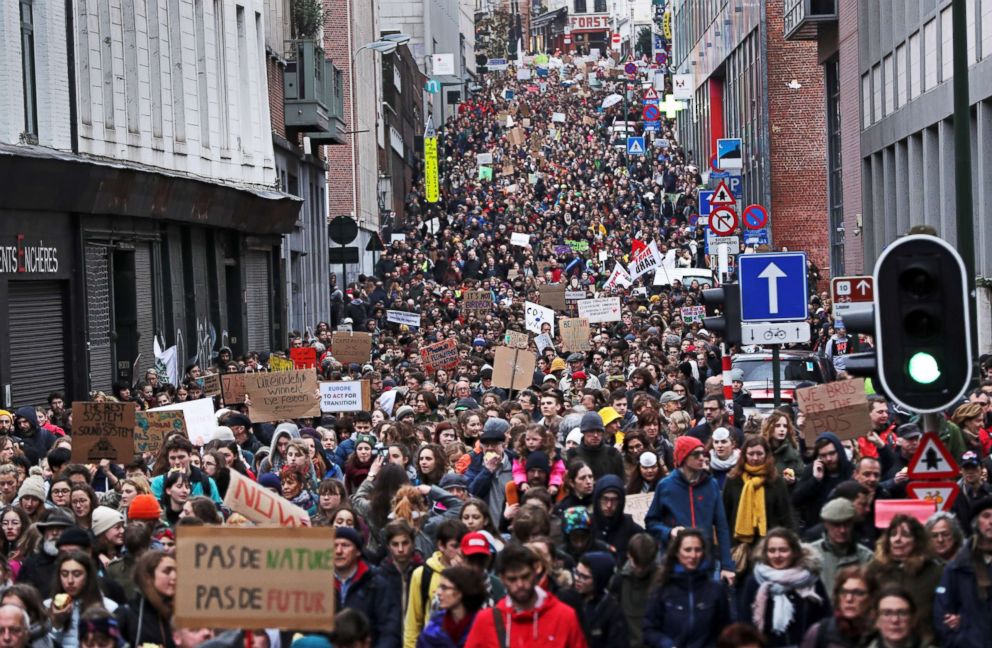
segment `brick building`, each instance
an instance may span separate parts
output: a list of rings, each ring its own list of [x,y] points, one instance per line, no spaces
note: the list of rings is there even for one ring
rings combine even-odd
[[[740,201],[744,205],[758,202],[769,209],[771,248],[806,251],[823,278],[829,278],[831,264],[826,165],[826,120],[823,109],[824,71],[817,61],[816,43],[786,41],[783,29],[783,0],[754,3],[719,3],[689,0],[673,4],[673,71],[692,75],[693,96],[687,110],[680,111],[677,121],[682,143],[705,172],[716,149],[716,139],[739,136],[743,141],[743,164]]]

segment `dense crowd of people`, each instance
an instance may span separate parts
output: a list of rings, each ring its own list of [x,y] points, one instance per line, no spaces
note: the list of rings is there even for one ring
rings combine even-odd
[[[983,646],[992,634],[992,486],[989,481],[992,384],[986,362],[980,386],[941,420],[940,436],[960,466],[960,493],[950,508],[923,519],[900,513],[880,524],[875,512],[878,501],[907,498],[907,465],[920,443],[922,423],[877,395],[869,396],[870,414],[856,438],[805,434],[803,413],[792,405],[760,410],[733,372],[731,398],[724,392],[721,340],[680,309],[700,304],[701,280],[680,281],[678,271],[715,280],[694,215],[701,176],[667,120],[644,156],[627,156],[616,127],[641,108],[603,100],[629,85],[610,60],[552,59],[546,68],[486,76],[483,89],[439,130],[441,198],[428,203],[422,182],[407,200],[406,238],[383,253],[372,275],[333,289],[332,310],[311,334],[291,333],[286,348],[314,347],[321,380],[368,380],[373,408],[295,420],[253,421],[248,404],[214,398],[217,428],[169,437],[155,455],[138,455],[127,463],[72,464],[72,409],[62,394],[0,414],[0,646],[253,646],[428,648],[559,646],[570,648],[755,646],[854,647]],[[250,524],[222,504],[235,471],[308,511],[313,526],[333,526],[337,619],[332,634],[258,628],[222,632],[173,624],[177,578],[174,545],[184,526]],[[494,385],[495,351],[508,331],[525,332],[524,301],[538,302],[544,284],[622,300],[619,320],[593,324],[587,351],[564,352],[557,330],[543,350],[528,336],[537,367],[526,390]],[[90,400],[130,402],[140,410],[205,398],[203,374],[266,371],[275,354],[220,349],[207,367],[193,362],[177,377],[157,368]],[[830,299],[816,292],[810,295],[813,348],[829,358],[844,381],[844,357],[862,342],[834,329]],[[654,243],[665,261],[660,282],[652,271],[627,285],[605,286],[615,264],[628,265],[635,249]],[[331,334],[340,328],[372,333],[373,347],[367,363],[341,363],[335,357]],[[457,363],[427,371],[420,349],[449,338],[458,345]],[[474,290],[489,291],[490,309],[465,310],[461,299]],[[419,313],[420,327],[389,322],[388,309]],[[651,501],[645,512],[629,505],[643,496]],[[513,233],[529,235],[527,246],[511,243]]]

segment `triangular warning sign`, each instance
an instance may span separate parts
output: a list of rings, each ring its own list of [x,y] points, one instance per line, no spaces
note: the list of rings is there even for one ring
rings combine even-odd
[[[916,451],[907,466],[907,474],[910,479],[950,479],[959,477],[959,470],[957,464],[936,433],[928,432],[922,438]]]
[[[658,100],[659,96],[657,92],[654,87],[650,87],[645,91],[643,98],[645,100]]]
[[[950,511],[960,490],[959,486],[956,482],[948,481],[918,481],[907,483],[906,488],[907,493],[910,498],[933,502],[938,510]]]
[[[632,138],[628,145],[628,153],[633,154],[641,154],[644,152],[643,147],[640,139]]]
[[[733,205],[737,203],[731,191],[725,181],[721,180],[709,201],[711,205]]]

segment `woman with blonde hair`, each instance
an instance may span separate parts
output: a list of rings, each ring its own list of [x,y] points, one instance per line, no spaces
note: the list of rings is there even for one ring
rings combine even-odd
[[[978,403],[969,402],[961,405],[955,409],[949,424],[959,429],[966,448],[975,452],[981,457],[985,455],[980,437],[984,418],[984,406]],[[956,459],[960,462],[960,455]]]
[[[761,426],[761,436],[768,441],[775,464],[776,469],[788,486],[792,487],[804,467],[801,454],[797,430],[788,414],[781,411],[774,410],[764,420]]]

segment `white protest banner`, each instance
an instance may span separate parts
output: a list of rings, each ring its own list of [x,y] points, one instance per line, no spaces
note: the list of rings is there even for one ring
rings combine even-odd
[[[531,70],[526,68],[516,70],[516,79],[525,81],[526,80],[530,80],[532,76]]]
[[[609,290],[617,287],[628,288],[632,285],[631,276],[623,266],[618,262],[604,285],[604,289]]]
[[[553,347],[553,341],[550,335],[545,333],[535,337],[535,343],[538,349],[538,352],[542,354],[546,348]]]
[[[636,279],[651,270],[661,265],[662,258],[655,241],[651,244],[640,250],[634,255],[630,267],[630,273],[631,279]]]
[[[182,402],[150,409],[149,411],[182,411],[185,419],[187,435],[194,444],[198,446],[211,440],[215,431],[218,426],[215,414],[213,399],[207,398],[202,398],[196,400]]]
[[[483,153],[477,154],[477,163],[479,166],[486,165],[491,165],[493,162],[493,158],[492,153]]]
[[[694,322],[701,322],[706,313],[704,306],[684,306],[686,307],[681,307],[680,312],[685,323],[690,324]]]
[[[511,245],[523,247],[530,247],[530,235],[526,233],[521,233],[515,232],[511,234]]]
[[[566,302],[571,301],[573,302],[585,299],[589,296],[585,290],[565,290],[565,298]]]
[[[542,333],[542,328],[545,324],[550,325],[550,334],[554,336],[554,323],[555,315],[554,310],[529,301],[525,301],[525,329],[538,335]]]
[[[387,310],[387,322],[402,324],[413,327],[421,327],[421,314],[404,311],[392,310]]]
[[[589,299],[577,301],[579,317],[587,319],[590,324],[601,323],[621,320],[621,309],[619,297],[605,297],[607,298]]]
[[[370,409],[370,401],[369,386],[367,381],[333,381],[333,382],[320,382],[321,406],[321,411],[326,413],[337,412],[352,412]]]
[[[552,122],[557,123],[565,123],[566,119],[566,114],[559,112],[554,112],[552,115]]]

